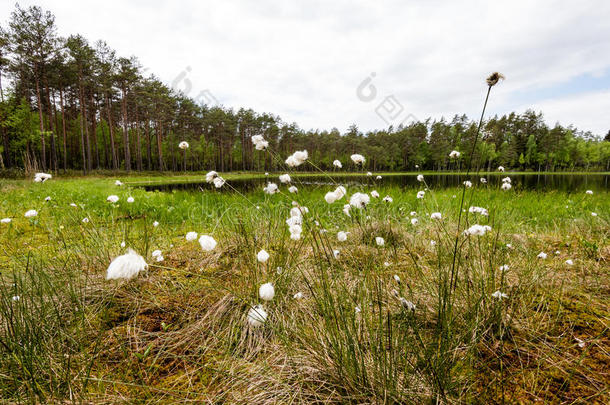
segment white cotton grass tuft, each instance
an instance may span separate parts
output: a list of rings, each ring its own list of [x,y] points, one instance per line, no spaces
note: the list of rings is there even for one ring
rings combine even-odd
[[[393,198],[388,195],[386,195],[383,199],[384,202],[391,203],[393,202]]]
[[[288,189],[289,192],[292,193],[296,193],[298,192],[298,188],[295,186],[290,186]]]
[[[413,226],[417,225],[418,221],[419,222],[417,218],[413,218],[411,219],[411,223]]]
[[[216,177],[217,178],[219,176],[217,172],[215,171],[211,171],[206,174],[206,182],[208,183],[212,183]]]
[[[255,146],[256,151],[257,150],[266,150],[269,144],[268,141],[266,141],[262,135],[255,135],[251,137],[252,142]]]
[[[349,202],[352,207],[361,209],[365,207],[370,201],[370,197],[366,194],[358,192],[354,194],[350,197],[350,202]]]
[[[277,193],[279,190],[277,184],[269,182],[263,189],[264,192],[271,195]]]
[[[374,198],[378,198],[380,197],[379,193],[375,190],[374,190],[371,192],[371,196]]]
[[[396,282],[400,284],[401,282],[401,281],[400,277],[396,274],[394,274],[393,277]]]
[[[298,300],[303,298],[304,294],[301,292],[296,292],[298,293],[294,294],[293,299],[297,299]]]
[[[216,188],[221,188],[225,183],[226,182],[225,179],[219,176],[218,175],[215,179],[214,177],[213,183]]]
[[[134,203],[135,199],[131,196],[127,198],[127,203]]]
[[[115,203],[119,201],[119,197],[116,195],[111,195],[107,197],[107,201],[111,203]]]
[[[2,219],[1,218],[0,223],[4,224],[8,224],[12,222],[12,219],[7,217]]]
[[[571,266],[574,264],[573,260],[571,259],[567,259],[565,262],[566,265]]]
[[[82,222],[85,223],[89,223],[89,219],[86,217],[82,219]]]
[[[430,215],[431,220],[432,219],[438,219],[438,220],[442,219],[442,214],[439,212],[435,212]]]
[[[342,167],[342,163],[338,160],[334,160],[333,162],[333,166],[336,168],[341,169]]]
[[[469,209],[469,212],[472,213],[477,213],[484,216],[488,216],[489,215],[487,209],[480,207],[475,206],[471,206]]]
[[[502,166],[498,166],[497,170],[501,172],[504,172],[505,170],[506,169]]]
[[[121,248],[125,248],[126,244],[125,240],[124,242],[123,240],[120,244]]]
[[[351,205],[349,204],[345,204],[343,207],[343,213],[349,217],[351,217],[350,211],[351,207]]]
[[[68,204],[72,207],[77,207],[77,204],[73,203]]]
[[[269,253],[266,250],[262,249],[257,254],[257,260],[261,263],[266,263],[270,257]]]
[[[502,264],[499,268],[499,270],[505,272],[503,271],[507,271],[509,270],[509,266],[505,264],[503,266]]]
[[[453,150],[449,153],[449,157],[453,159],[458,158],[460,157],[461,153],[459,151]]]
[[[192,241],[197,239],[199,233],[192,231],[189,232],[188,231],[185,237],[187,241]]]
[[[423,199],[425,195],[425,191],[421,190],[423,191],[419,191],[416,196],[418,200],[419,199]]]
[[[335,190],[330,192],[326,193],[324,198],[327,203],[331,204],[338,200],[342,199],[346,194],[346,188],[343,186],[338,186]]]
[[[289,174],[283,174],[279,176],[279,179],[281,183],[286,184],[291,182],[291,178]]]
[[[384,246],[385,242],[384,238],[382,237],[376,237],[375,240],[377,245],[380,246]]]
[[[266,322],[268,315],[263,306],[261,305],[257,305],[250,308],[247,315],[247,323],[253,327],[260,327]]]
[[[499,290],[498,290],[491,294],[492,297],[500,300],[503,299],[508,298],[508,295],[504,293]]]
[[[159,226],[159,222],[158,221],[154,221],[152,225],[154,226],[152,227],[158,227]]]
[[[588,195],[592,195],[593,193],[593,191],[591,190],[586,190],[585,194],[586,193]]]
[[[47,173],[39,172],[40,173],[35,173],[34,179],[34,183],[35,182],[39,183],[44,182],[52,178],[52,175]]]
[[[51,197],[49,196],[48,195],[45,199],[46,202],[51,201]]]
[[[340,255],[340,250],[336,249],[333,250],[333,255],[335,259],[339,259]]]
[[[419,182],[423,182],[424,180],[424,176],[422,174],[418,174],[417,177],[417,181]]]
[[[115,183],[116,186],[123,186],[123,184],[120,180],[116,180]]]
[[[371,173],[370,171],[366,173],[368,177],[369,176],[372,176],[373,175],[372,172]]]
[[[38,215],[38,211],[32,209],[25,212],[24,217],[29,218],[36,217]]]
[[[591,212],[591,216],[596,217],[599,215],[595,212]]]
[[[293,240],[299,240],[301,237],[302,230],[302,226],[298,224],[294,224],[289,226],[290,238]]]
[[[201,235],[198,242],[203,250],[207,252],[214,250],[217,245],[217,244],[216,240],[212,237],[208,235]]]
[[[382,176],[378,175],[376,176],[376,180],[381,180],[382,178]]]
[[[366,160],[364,156],[360,154],[352,154],[350,157],[353,162],[357,165],[361,165],[365,163]]]
[[[162,251],[158,249],[151,251],[151,257],[155,258],[162,255]]]
[[[339,242],[343,242],[347,240],[347,236],[349,232],[341,231],[340,230],[337,234],[337,239]]]
[[[259,295],[260,299],[266,301],[270,301],[274,298],[275,294],[275,290],[273,284],[271,283],[264,283],[266,284],[262,284],[259,288]]]
[[[541,259],[545,259],[547,258],[547,254],[544,252],[540,252],[537,256],[537,258]]]
[[[296,167],[299,166],[305,162],[308,158],[308,154],[307,150],[302,150],[304,151],[297,151],[295,152],[287,158],[285,162],[288,166],[292,167]]]
[[[148,265],[142,256],[138,254],[130,248],[126,254],[116,257],[110,264],[107,270],[106,280],[117,279],[130,279],[138,275],[142,271],[148,268]]]
[[[483,177],[482,178],[481,176],[480,181],[482,184],[486,184],[487,183],[487,179]]]
[[[465,187],[470,188],[472,187],[472,182],[470,181],[464,181],[463,183]]]
[[[511,189],[512,187],[511,183],[503,183],[501,187],[501,188],[503,188],[501,189],[506,191]]]
[[[178,147],[183,150],[185,150],[189,148],[189,143],[185,141],[183,141],[179,143]]]
[[[467,235],[480,236],[484,236],[486,232],[491,231],[491,227],[486,225],[483,225],[475,224],[470,227],[463,232]]]

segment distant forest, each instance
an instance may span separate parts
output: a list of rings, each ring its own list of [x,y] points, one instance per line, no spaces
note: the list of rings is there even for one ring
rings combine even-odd
[[[81,170],[85,173],[101,169],[149,171],[183,171],[183,151],[177,147],[182,140],[191,144],[186,153],[186,169],[190,171],[214,169],[220,171],[246,170],[269,171],[281,168],[283,159],[272,159],[272,154],[255,151],[249,138],[260,133],[269,141],[269,150],[284,158],[296,150],[306,149],[314,162],[324,169],[332,168],[332,161],[339,158],[349,170],[349,154],[358,153],[367,156],[367,169],[378,171],[441,170],[456,166],[447,158],[451,150],[462,151],[461,159],[468,160],[477,124],[464,115],[450,119],[429,119],[407,125],[363,133],[354,125],[344,134],[334,128],[328,131],[307,131],[272,114],[199,103],[165,84],[153,75],[146,76],[136,57],[121,57],[103,40],[90,44],[81,34],[63,38],[58,36],[53,14],[38,7],[21,8],[18,4],[6,25],[0,27],[0,169],[17,169],[50,171]],[[521,114],[516,113],[487,119],[482,129],[482,141],[477,144],[475,161],[482,168],[493,169],[500,165],[517,170],[608,170],[610,166],[610,130],[603,140],[573,127],[546,126],[542,114],[529,110]]]

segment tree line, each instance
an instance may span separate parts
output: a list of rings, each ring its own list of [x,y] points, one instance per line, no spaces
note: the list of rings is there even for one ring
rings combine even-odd
[[[449,151],[460,150],[462,159],[468,159],[477,124],[463,114],[452,119],[429,119],[407,125],[362,133],[354,124],[343,134],[336,129],[304,131],[297,124],[284,122],[276,115],[201,103],[170,87],[153,75],[146,75],[137,58],[120,56],[105,42],[100,40],[92,44],[79,34],[63,38],[58,35],[53,14],[36,6],[25,8],[16,5],[6,26],[0,27],[0,168],[52,171],[80,170],[84,173],[104,169],[132,171],[220,170],[270,171],[282,167],[282,158],[297,150],[306,149],[322,169],[330,169],[335,158],[347,164],[352,153],[365,154],[370,170],[443,170],[450,166]],[[491,169],[501,165],[511,169],[532,170],[608,170],[610,166],[610,130],[603,140],[573,127],[547,126],[541,113],[528,110],[521,114],[514,113],[485,120],[482,130],[482,140],[477,144],[475,161],[483,168]],[[273,154],[256,153],[250,140],[253,135],[264,135]],[[190,146],[185,154],[177,145],[186,140]]]

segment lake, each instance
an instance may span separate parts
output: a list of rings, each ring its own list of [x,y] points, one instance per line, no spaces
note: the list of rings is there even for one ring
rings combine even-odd
[[[482,176],[446,173],[438,173],[436,174],[425,174],[425,180],[429,187],[436,188],[454,187],[462,184],[462,182],[468,179],[475,185],[480,183],[480,177],[486,178],[488,187],[500,185],[503,177],[511,177],[513,187],[520,189],[548,191],[552,190],[569,191],[567,192],[586,190],[608,190],[610,186],[610,174],[552,174],[524,173],[507,175],[502,173],[487,174]],[[417,181],[416,174],[392,174],[384,176],[381,180],[376,180],[375,176],[357,175],[338,175],[332,174],[332,179],[326,176],[316,175],[301,175],[293,176],[292,183],[298,187],[322,187],[335,186],[336,183],[348,186],[359,186],[363,184],[373,186],[397,186],[405,188],[422,188],[422,184]],[[200,181],[177,181],[161,183],[146,183],[134,184],[135,186],[142,187],[148,191],[195,190],[214,189],[213,185],[206,183],[204,179]],[[269,181],[275,182],[279,185],[278,174],[267,177],[234,179],[227,182],[238,191],[249,191],[257,188],[261,188]],[[231,190],[226,185],[222,190]]]

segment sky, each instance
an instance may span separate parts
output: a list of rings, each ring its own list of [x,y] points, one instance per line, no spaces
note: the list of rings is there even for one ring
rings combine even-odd
[[[582,130],[604,136],[610,129],[610,1],[441,1],[437,0],[317,1],[224,0],[218,1],[186,0],[116,0],[70,2],[63,0],[21,1],[21,6],[38,5],[54,13],[60,36],[79,33],[93,42],[102,38],[121,56],[137,56],[147,73],[153,73],[165,83],[200,101],[236,109],[243,107],[279,115],[285,123],[295,122],[303,129],[338,129],[343,133],[353,123],[362,131],[381,129],[419,119],[444,117],[450,119],[457,113],[478,119],[486,91],[485,77],[495,70],[503,73],[507,79],[493,88],[485,117],[530,109],[543,113],[547,124],[573,125]],[[13,6],[0,8],[0,24],[6,26]]]

